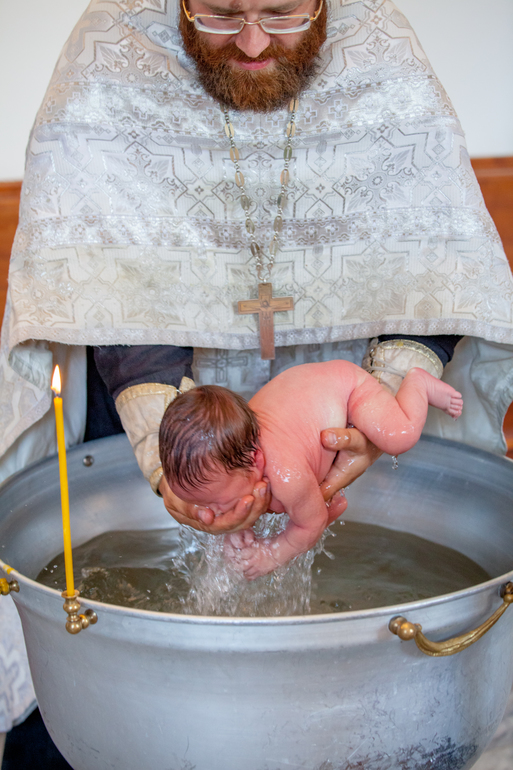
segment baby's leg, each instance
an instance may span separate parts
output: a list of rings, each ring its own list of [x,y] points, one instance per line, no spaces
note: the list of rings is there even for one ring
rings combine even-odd
[[[436,379],[423,370],[416,368],[409,371],[403,381],[395,398],[381,387],[375,379],[369,376],[352,393],[348,402],[348,419],[359,429],[380,449],[392,455],[403,453],[412,448],[418,440],[426,420],[428,405],[436,406],[455,418],[461,414],[462,406],[461,394],[457,393],[452,387]]]
[[[421,368],[414,368],[407,373],[396,395],[396,399],[406,415],[414,415],[418,408],[419,401],[424,400],[424,393],[428,404],[438,408],[456,420],[462,413],[463,400],[460,393],[449,385],[434,377]]]

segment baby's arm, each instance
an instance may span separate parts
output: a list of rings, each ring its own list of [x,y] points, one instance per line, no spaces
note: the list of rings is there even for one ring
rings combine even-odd
[[[370,376],[365,378],[352,392],[348,401],[348,420],[360,430],[377,446],[382,450],[393,455],[405,452],[412,448],[418,440],[426,420],[428,405],[432,405],[442,410],[453,418],[460,416],[463,402],[460,394],[449,385],[437,379],[422,369],[414,368],[407,373],[395,397],[383,389],[375,379]]]
[[[289,496],[281,494],[282,502],[290,518],[285,530],[274,538],[257,539],[251,530],[247,530],[227,536],[225,540],[225,552],[247,579],[251,580],[266,574],[283,565],[296,556],[312,548],[321,536],[328,523],[328,511],[315,477],[311,471],[306,471],[307,478],[302,477],[300,481],[294,483],[291,499],[282,499]],[[282,489],[276,496],[279,497]]]

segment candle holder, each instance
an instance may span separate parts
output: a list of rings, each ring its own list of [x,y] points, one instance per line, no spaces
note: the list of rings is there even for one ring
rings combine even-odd
[[[75,590],[73,596],[68,596],[67,592],[63,591],[61,595],[65,600],[63,608],[68,614],[68,618],[66,622],[66,629],[70,634],[74,635],[78,634],[81,630],[97,623],[98,619],[97,613],[93,610],[89,609],[85,610],[84,614],[78,614],[81,606],[78,600],[79,592]]]

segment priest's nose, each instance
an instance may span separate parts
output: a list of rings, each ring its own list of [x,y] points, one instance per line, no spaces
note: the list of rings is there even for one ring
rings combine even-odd
[[[238,48],[250,58],[254,58],[264,51],[270,43],[271,36],[263,31],[259,25],[253,26],[245,26],[241,32],[236,36],[235,41]]]

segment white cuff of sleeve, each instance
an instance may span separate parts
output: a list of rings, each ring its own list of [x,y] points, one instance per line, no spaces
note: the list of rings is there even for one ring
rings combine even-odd
[[[402,381],[409,370],[416,367],[423,369],[438,379],[441,379],[443,372],[443,365],[439,357],[427,346],[412,340],[392,340],[381,342],[376,338],[370,341],[361,366],[374,377],[390,392],[395,396]]]
[[[173,386],[156,383],[146,383],[129,387],[120,393],[115,402],[116,408],[141,470],[155,494],[159,495],[158,488],[163,474],[159,454],[159,432],[161,420],[168,406],[178,395],[195,387],[195,383],[190,378],[182,377],[179,390]]]

